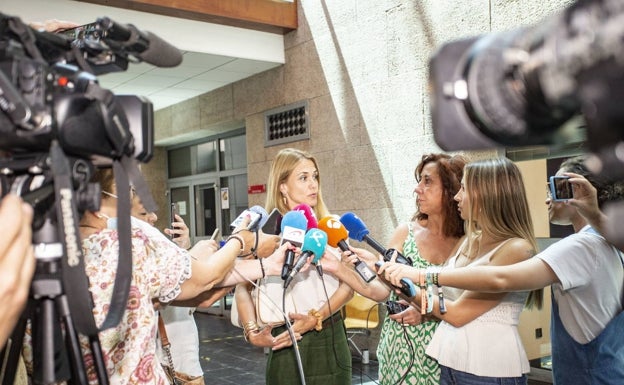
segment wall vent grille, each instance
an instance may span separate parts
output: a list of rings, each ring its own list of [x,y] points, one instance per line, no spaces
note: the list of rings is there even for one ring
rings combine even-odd
[[[265,147],[286,143],[309,139],[310,135],[309,128],[309,113],[307,101],[303,101],[292,104],[265,112]]]

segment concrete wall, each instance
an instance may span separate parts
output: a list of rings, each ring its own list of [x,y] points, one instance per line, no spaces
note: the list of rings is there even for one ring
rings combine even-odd
[[[440,0],[300,0],[299,29],[285,36],[286,64],[156,113],[156,138],[159,143],[178,143],[245,126],[247,134],[248,184],[265,184],[271,160],[281,148],[292,146],[312,152],[319,161],[324,197],[332,213],[355,212],[365,221],[375,239],[385,244],[399,222],[408,221],[415,209],[412,193],[415,183],[413,171],[423,153],[442,151],[434,142],[430,119],[427,89],[428,59],[437,46],[450,40],[534,23],[569,4],[571,0],[466,0],[462,1]],[[311,139],[290,144],[264,148],[264,111],[302,100],[309,100]],[[531,358],[548,353],[548,313],[523,315],[523,336]],[[159,151],[154,160],[144,168],[159,206],[166,207],[165,185],[162,173],[166,162],[164,151]],[[249,195],[249,205],[264,204],[265,194]],[[496,150],[466,154],[473,158],[496,156]],[[540,327],[545,331],[543,338],[534,338],[534,330]],[[537,204],[543,206],[544,197],[540,196]],[[374,352],[375,337],[369,348]],[[159,227],[167,226],[162,219]],[[543,178],[539,190],[543,193]]]
[[[413,171],[422,154],[440,150],[434,141],[430,120],[427,87],[428,58],[441,43],[458,38],[532,24],[568,4],[569,0],[544,1],[538,0],[472,0],[466,1],[434,0],[425,1],[401,0],[301,0],[299,6],[300,28],[285,36],[286,65],[279,67],[157,112],[155,118],[156,138],[159,143],[181,142],[243,126],[247,129],[249,185],[265,183],[271,159],[283,147],[294,146],[315,154],[319,162],[325,200],[333,214],[354,211],[366,222],[376,239],[386,242],[397,224],[410,218],[414,210],[412,191],[415,185]],[[311,139],[264,149],[263,111],[305,99],[310,102]],[[154,176],[164,170],[164,152],[144,168]],[[150,181],[157,199],[164,196],[164,185],[160,177]],[[264,204],[265,194],[254,194],[249,197],[249,205]],[[495,151],[468,154],[472,157],[493,156]]]

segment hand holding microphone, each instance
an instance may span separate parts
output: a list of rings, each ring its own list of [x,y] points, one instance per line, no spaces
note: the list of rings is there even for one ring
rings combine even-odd
[[[311,264],[317,264],[324,253],[327,243],[327,235],[324,231],[317,229],[312,229],[305,234],[303,245],[301,246],[302,253],[284,283],[284,288],[286,289],[292,281],[295,275],[301,271],[310,257],[314,257]]]
[[[380,244],[368,235],[369,231],[365,224],[358,216],[351,212],[347,212],[341,216],[340,221],[348,231],[348,236],[352,239],[365,242],[383,256],[384,261],[388,262],[392,257],[395,250],[397,254],[396,262],[412,266],[412,260],[404,256],[394,249],[386,249]]]
[[[283,216],[281,223],[281,233],[282,235],[280,244],[287,242],[296,247],[300,247],[303,243],[307,225],[307,221],[303,213],[299,211],[290,211]],[[293,267],[295,255],[294,251],[289,248],[286,252],[285,259],[281,274],[281,279],[286,280]]]
[[[330,216],[328,216],[321,219],[318,224],[318,228],[326,232],[328,237],[328,244],[331,246],[340,248],[343,252],[350,251],[349,247],[346,241],[348,237],[347,229],[344,226],[340,221]],[[376,278],[376,274],[362,261],[356,257],[355,264],[354,266],[356,271],[365,282],[369,282]]]
[[[386,249],[380,244],[372,238],[368,236],[369,231],[363,221],[353,213],[348,212],[341,216],[340,221],[346,228],[350,238],[360,241],[364,241],[370,246],[382,255],[385,261],[390,261],[392,258],[394,253],[396,253],[396,262],[411,266],[412,266],[412,261],[399,253],[393,249]],[[398,287],[404,295],[410,298],[416,296],[416,288],[413,282],[407,278],[402,278]],[[379,269],[383,262],[379,262],[376,264]],[[385,282],[389,282],[387,280],[383,279]]]

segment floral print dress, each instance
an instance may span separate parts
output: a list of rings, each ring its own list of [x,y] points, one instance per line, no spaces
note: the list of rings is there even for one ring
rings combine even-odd
[[[180,285],[191,276],[190,255],[184,250],[176,246],[155,228],[144,222],[132,219],[132,247],[133,267],[131,285],[125,313],[117,326],[99,333],[103,356],[110,384],[123,385],[141,385],[145,384],[168,385],[168,381],[156,355],[157,313],[154,309],[153,300],[157,299],[163,302],[169,302],[177,297],[181,291]],[[82,243],[86,269],[94,305],[93,313],[97,326],[102,323],[108,311],[113,289],[119,253],[118,231],[114,229],[104,229],[87,237]],[[97,384],[97,377],[93,365],[87,365],[94,360],[87,339],[81,336],[81,346],[87,367],[87,374],[90,383]],[[32,358],[30,343],[24,343],[24,356],[27,362]]]

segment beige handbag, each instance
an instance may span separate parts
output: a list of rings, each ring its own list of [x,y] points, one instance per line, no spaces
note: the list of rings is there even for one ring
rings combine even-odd
[[[284,323],[284,317],[281,311],[282,307],[283,281],[280,276],[268,276],[257,281],[258,286],[255,285],[251,293],[255,308],[257,324],[261,327],[268,325],[279,325]],[[236,301],[234,297],[230,314],[232,324],[237,327],[242,327],[239,320],[237,305]],[[287,292],[286,297],[286,314],[296,312],[296,307],[291,296]]]

